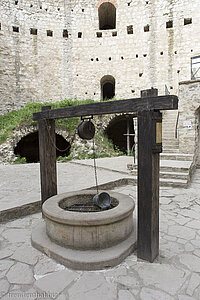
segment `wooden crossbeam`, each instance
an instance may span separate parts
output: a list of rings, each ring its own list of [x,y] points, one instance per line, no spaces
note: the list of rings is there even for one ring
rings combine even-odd
[[[178,97],[174,95],[167,95],[165,96],[160,96],[130,99],[114,101],[100,102],[96,103],[73,106],[64,108],[60,108],[52,110],[39,112],[33,114],[33,120],[38,121],[44,119],[53,119],[68,118],[84,116],[97,115],[107,114],[122,113],[134,112],[146,110],[146,111],[155,110],[171,110],[178,109]]]

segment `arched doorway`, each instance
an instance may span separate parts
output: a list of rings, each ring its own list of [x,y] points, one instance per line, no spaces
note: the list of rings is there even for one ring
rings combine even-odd
[[[39,143],[38,132],[34,132],[25,136],[18,142],[16,147],[14,149],[14,153],[15,155],[19,155],[21,157],[25,157],[28,164],[29,163],[34,163],[39,162]],[[70,150],[71,146],[70,145],[61,135],[57,134],[56,135],[56,144],[57,148],[62,150],[66,149],[67,150],[63,151],[56,150],[56,156],[67,156],[70,154]]]
[[[134,152],[134,144],[135,146],[134,135],[135,134],[133,118],[136,116],[132,115],[123,115],[121,116],[115,117],[115,118],[111,120],[105,131],[105,134],[109,137],[107,138],[111,139],[115,147],[121,151],[126,154],[131,154],[129,153]]]
[[[104,100],[110,99],[114,98],[115,94],[115,79],[114,77],[110,75],[105,75],[107,76],[102,77],[101,82],[101,99]]]
[[[99,21],[99,29],[102,30],[115,29],[116,27],[116,8],[112,3],[108,2],[103,2],[98,9]]]

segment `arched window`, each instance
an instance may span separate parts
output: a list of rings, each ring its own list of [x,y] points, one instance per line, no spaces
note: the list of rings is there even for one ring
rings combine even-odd
[[[116,8],[112,3],[108,2],[103,2],[98,9],[99,19],[99,28],[100,30],[115,29],[116,27]]]
[[[114,77],[110,75],[105,75],[107,76],[102,77],[100,84],[101,82],[101,99],[103,100],[110,99],[114,98],[115,94],[115,79]]]

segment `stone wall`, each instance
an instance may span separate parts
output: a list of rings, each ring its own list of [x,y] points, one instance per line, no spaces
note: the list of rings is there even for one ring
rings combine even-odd
[[[195,81],[190,81],[180,82],[179,89],[179,122],[178,126],[179,144],[179,148],[182,153],[190,153],[195,154],[194,159],[195,164],[200,165],[200,106],[200,79]]]
[[[63,29],[71,30],[71,25],[70,8],[61,1],[52,1],[8,0],[1,0],[0,5],[0,21],[1,25],[0,36],[0,112],[5,112],[14,108],[19,108],[29,101],[54,101],[72,97],[71,88],[73,67],[72,64],[72,38],[63,38]],[[13,26],[18,29],[13,30]],[[48,35],[47,37],[47,30],[49,30]]]
[[[140,90],[155,87],[159,89],[159,95],[164,94],[166,85],[171,94],[178,94],[178,82],[191,79],[191,70],[190,61],[191,57],[199,54],[200,19],[199,14],[199,0],[193,0],[192,4],[187,0],[152,0],[146,1],[140,0],[132,1],[122,0],[110,1],[116,8],[116,29],[99,30],[98,11],[100,4],[107,1],[85,0],[40,0],[36,1],[28,0],[1,0],[0,9],[0,113],[23,106],[27,101],[53,101],[66,98],[91,99],[100,100],[101,96],[100,79],[106,75],[112,75],[115,79],[116,98],[130,98],[140,96]],[[30,28],[37,29],[37,35],[31,34]],[[127,26],[132,26],[132,33],[127,34]],[[67,30],[65,37],[63,37],[63,30]],[[186,23],[193,23],[184,25],[184,19]]]

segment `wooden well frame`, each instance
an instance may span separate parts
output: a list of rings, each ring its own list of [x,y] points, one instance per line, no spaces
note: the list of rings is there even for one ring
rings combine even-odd
[[[40,167],[41,181],[41,198],[43,203],[50,197],[57,194],[56,150],[55,145],[55,119],[90,116],[108,114],[122,113],[137,112],[138,116],[138,207],[137,250],[137,256],[152,263],[159,253],[159,173],[160,161],[159,152],[153,151],[153,143],[155,120],[160,113],[159,110],[173,110],[178,109],[178,96],[172,95],[158,96],[158,89],[141,90],[141,98],[128,99],[124,100],[103,102],[93,103],[51,110],[51,106],[44,106],[41,112],[34,113],[33,120],[38,121],[39,137]]]

